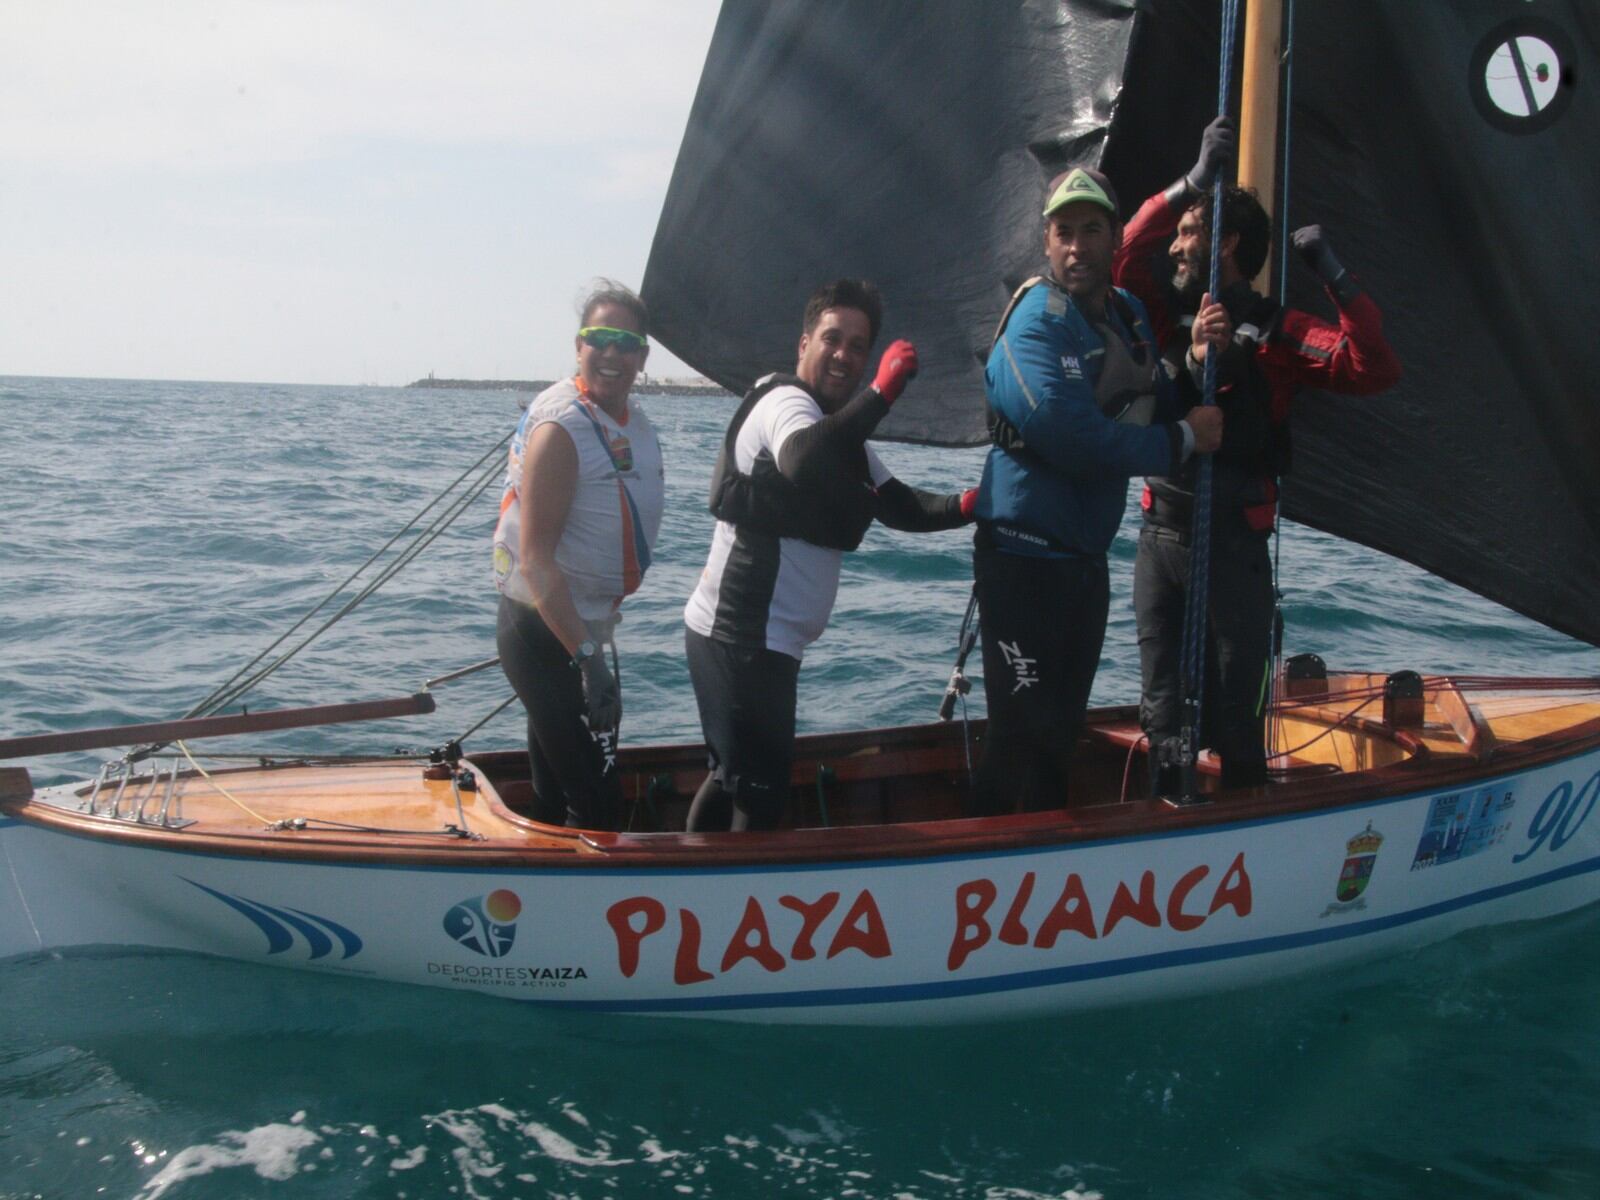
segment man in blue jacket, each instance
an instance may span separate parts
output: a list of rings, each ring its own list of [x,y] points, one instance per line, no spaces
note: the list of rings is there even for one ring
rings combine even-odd
[[[1067,801],[1067,768],[1081,728],[1103,641],[1109,598],[1106,554],[1122,517],[1130,477],[1174,472],[1194,453],[1212,453],[1221,441],[1222,417],[1217,407],[1192,408],[1178,421],[1181,403],[1138,299],[1111,286],[1112,264],[1122,233],[1114,190],[1101,172],[1079,167],[1052,180],[1045,209],[1044,247],[1051,271],[1019,288],[1000,324],[985,370],[992,441],[976,503],[978,525],[974,561],[989,719],[988,747],[976,781],[975,810],[980,815],[1058,807]],[[1193,328],[1197,356],[1232,335],[1224,311],[1206,296]]]

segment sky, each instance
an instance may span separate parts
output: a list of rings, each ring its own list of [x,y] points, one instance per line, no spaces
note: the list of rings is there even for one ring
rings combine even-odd
[[[718,10],[718,0],[614,0],[430,3],[221,0],[130,3],[0,0],[0,374],[398,385],[428,374],[462,378],[552,378],[571,365],[578,299],[596,275],[638,287]],[[648,365],[654,377],[693,374],[658,345]]]

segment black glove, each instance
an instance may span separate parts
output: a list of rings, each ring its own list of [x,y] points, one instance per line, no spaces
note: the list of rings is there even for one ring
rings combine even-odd
[[[605,660],[604,651],[602,646],[596,653],[585,659],[580,666],[583,696],[585,701],[587,722],[592,733],[610,732],[619,726],[621,715],[620,689]]]
[[[1303,260],[1334,293],[1337,299],[1343,301],[1354,295],[1357,289],[1347,271],[1333,253],[1321,225],[1312,224],[1295,230],[1291,236],[1292,244]]]
[[[1214,119],[1204,130],[1198,160],[1185,177],[1189,187],[1198,192],[1209,191],[1220,175],[1224,167],[1233,162],[1237,151],[1237,130],[1232,118],[1223,116]]]

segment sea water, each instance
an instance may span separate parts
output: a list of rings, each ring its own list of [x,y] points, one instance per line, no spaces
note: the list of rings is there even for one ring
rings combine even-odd
[[[491,999],[174,954],[67,952],[0,963],[0,1197],[730,1197],[1592,1197],[1600,1194],[1600,920],[1593,909],[1539,924],[1478,932],[1403,958],[1236,993],[1028,1023],[945,1029],[802,1029],[555,1013]],[[186,711],[328,594],[518,419],[514,393],[0,377],[0,736],[172,717]],[[1280,550],[1289,652],[1317,651],[1335,668],[1600,675],[1600,654],[1391,559],[1291,525]],[[939,703],[971,582],[968,534],[900,535],[876,528],[847,563],[835,617],[801,672],[799,727],[810,731],[927,721]],[[496,653],[489,543],[499,492],[495,485],[396,579],[251,693],[260,708],[393,696]],[[620,628],[628,742],[690,740],[698,734],[681,647],[681,609],[709,545],[704,487],[732,402],[724,397],[650,397],[669,467],[668,510],[653,569]],[[431,747],[475,725],[508,694],[494,670],[439,689],[440,710],[429,718],[289,732],[247,742],[275,752]],[[1131,521],[1112,550],[1113,603],[1095,702],[1132,700],[1138,675],[1129,597]],[[976,482],[983,452],[885,446],[880,454],[908,483],[951,491]],[[470,736],[469,748],[519,745],[524,731],[516,705]],[[40,784],[94,771],[101,756],[83,753],[30,763]]]

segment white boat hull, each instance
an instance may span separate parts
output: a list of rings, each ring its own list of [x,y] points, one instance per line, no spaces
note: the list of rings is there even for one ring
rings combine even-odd
[[[264,859],[131,846],[0,817],[0,953],[103,944],[171,949],[491,995],[564,1008],[795,1023],[933,1023],[1014,1018],[1244,986],[1437,941],[1467,928],[1555,915],[1600,899],[1600,750],[1529,770],[1484,778],[1467,786],[1269,819],[1010,851],[763,866],[420,867]]]

